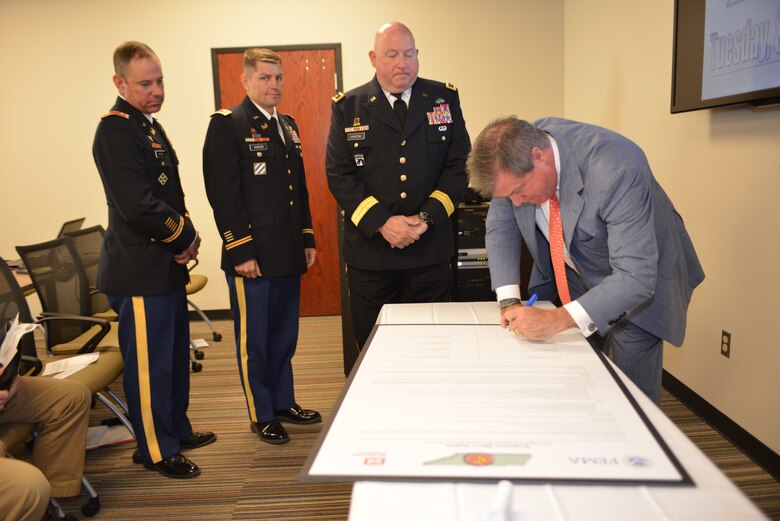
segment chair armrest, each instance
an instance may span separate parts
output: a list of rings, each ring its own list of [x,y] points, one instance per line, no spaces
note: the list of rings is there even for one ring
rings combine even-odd
[[[28,355],[22,355],[21,358],[22,361],[32,365],[32,367],[21,376],[36,376],[41,373],[43,368],[43,364],[41,360],[36,357],[26,356]]]
[[[83,316],[57,313],[43,313],[37,317],[36,323],[42,324],[48,328],[48,322],[65,321],[72,321],[87,324],[99,325],[100,329],[91,337],[87,340],[83,347],[80,348],[77,353],[80,354],[93,352],[97,347],[101,340],[107,335],[110,330],[111,326],[110,322],[104,319],[93,317],[87,317]],[[47,337],[47,347],[51,347],[49,344],[48,334]]]

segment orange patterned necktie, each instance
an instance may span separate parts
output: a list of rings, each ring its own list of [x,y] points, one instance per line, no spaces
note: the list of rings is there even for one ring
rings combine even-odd
[[[571,301],[566,274],[566,268],[564,256],[564,247],[562,225],[558,196],[554,194],[549,201],[549,237],[551,258],[558,290],[558,294],[563,304],[567,304]]]

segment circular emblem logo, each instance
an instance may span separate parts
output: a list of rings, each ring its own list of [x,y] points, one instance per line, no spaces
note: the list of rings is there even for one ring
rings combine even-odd
[[[465,463],[475,466],[483,466],[490,465],[494,462],[494,458],[491,454],[477,453],[473,453],[471,454],[465,454],[464,459]]]
[[[634,467],[651,467],[652,463],[649,459],[639,456],[628,456],[623,459],[627,465]]]

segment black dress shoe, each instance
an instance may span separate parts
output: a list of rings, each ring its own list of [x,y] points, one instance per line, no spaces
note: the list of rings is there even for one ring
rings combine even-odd
[[[321,416],[319,412],[301,408],[297,403],[294,406],[287,409],[274,411],[279,421],[297,424],[311,424],[321,422]]]
[[[214,442],[217,438],[216,434],[212,432],[192,432],[189,436],[180,440],[180,447],[183,449],[192,449],[204,446]]]
[[[200,471],[199,467],[184,456],[180,454],[174,454],[157,463],[144,463],[144,467],[148,469],[157,471],[168,478],[183,479],[193,478],[199,475]]]
[[[261,440],[273,444],[283,444],[289,442],[290,439],[288,434],[282,425],[275,419],[269,422],[253,422],[251,425],[252,431],[256,433]]]

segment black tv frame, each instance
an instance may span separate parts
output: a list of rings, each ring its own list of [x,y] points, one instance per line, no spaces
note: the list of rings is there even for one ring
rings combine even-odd
[[[704,42],[704,26],[705,0],[675,0],[672,73],[671,113],[677,113],[743,104],[762,106],[780,104],[780,85],[772,88],[705,100],[701,100],[702,73]]]

